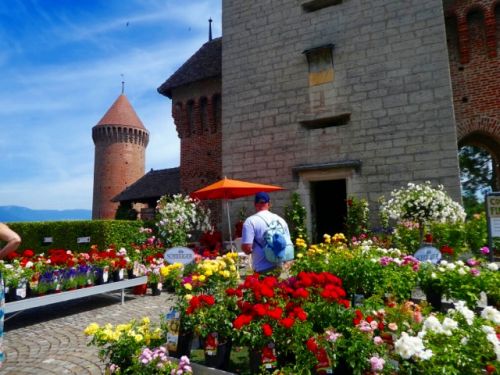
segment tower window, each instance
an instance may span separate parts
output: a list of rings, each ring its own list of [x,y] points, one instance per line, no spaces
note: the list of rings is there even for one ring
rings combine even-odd
[[[306,55],[309,67],[309,86],[314,86],[334,81],[333,56],[333,52],[334,44],[329,44],[327,45],[321,46],[309,49],[302,52]]]

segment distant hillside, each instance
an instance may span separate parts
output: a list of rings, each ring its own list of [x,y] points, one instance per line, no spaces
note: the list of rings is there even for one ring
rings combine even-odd
[[[15,222],[38,221],[49,221],[72,220],[87,220],[91,219],[91,210],[79,209],[57,210],[35,210],[19,206],[0,206],[0,222]]]

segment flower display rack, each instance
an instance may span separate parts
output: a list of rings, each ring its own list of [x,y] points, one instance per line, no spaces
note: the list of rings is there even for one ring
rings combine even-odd
[[[147,276],[142,276],[136,278],[130,279],[84,288],[36,297],[10,302],[5,304],[5,312],[6,314],[24,310],[48,305],[71,300],[109,292],[121,290],[121,303],[124,304],[124,289],[147,283]]]

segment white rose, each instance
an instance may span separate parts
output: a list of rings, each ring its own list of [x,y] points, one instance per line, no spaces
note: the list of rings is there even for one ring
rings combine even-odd
[[[498,271],[499,268],[497,264],[495,263],[488,263],[487,265],[487,269],[488,269],[492,271]]]

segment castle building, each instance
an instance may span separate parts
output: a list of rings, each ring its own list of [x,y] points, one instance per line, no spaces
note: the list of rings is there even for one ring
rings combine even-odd
[[[122,93],[116,100],[99,122],[92,129],[92,136],[95,146],[93,203],[92,214],[92,219],[114,219],[118,203],[112,202],[113,198],[144,175],[145,167],[145,152],[149,139],[149,133],[137,115],[126,96]]]
[[[158,92],[172,100],[172,114],[178,135],[180,139],[180,192],[187,194],[222,178],[222,158],[221,77],[221,62],[222,38],[211,39],[211,30],[208,41],[170,77],[158,88]],[[216,202],[208,202],[209,207],[213,213],[214,220],[218,222],[221,218],[221,206]]]
[[[348,196],[366,197],[372,207],[377,207],[379,198],[411,181],[443,184],[448,193],[459,202],[461,198],[457,147],[472,144],[490,152],[498,178],[500,165],[500,65],[498,60],[500,7],[498,0],[427,0],[411,1],[389,0],[275,0],[233,1],[223,0],[223,37],[209,41],[158,89],[160,93],[172,99],[172,113],[181,143],[180,184],[182,192],[190,192],[215,181],[222,176],[279,185],[288,190],[273,193],[275,211],[282,214],[291,192],[298,191],[308,212],[308,227],[316,241],[324,234],[342,231]],[[232,205],[234,212],[249,201],[239,200]]]

